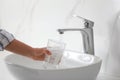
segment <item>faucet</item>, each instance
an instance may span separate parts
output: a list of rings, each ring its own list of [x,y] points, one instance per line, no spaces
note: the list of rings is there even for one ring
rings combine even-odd
[[[77,17],[83,20],[84,22],[84,28],[80,29],[81,28],[74,28],[62,29],[58,29],[58,31],[60,34],[64,34],[64,32],[69,31],[80,31],[82,35],[83,42],[84,52],[88,54],[94,55],[94,41],[93,37],[94,39],[93,34],[93,30],[94,22],[87,19],[81,17],[77,15],[74,15],[74,17]]]

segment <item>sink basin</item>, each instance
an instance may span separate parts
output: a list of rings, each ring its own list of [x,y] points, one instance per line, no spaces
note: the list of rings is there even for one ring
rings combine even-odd
[[[6,56],[5,60],[6,66],[7,64],[8,69],[15,78],[16,76],[16,79],[21,80],[95,80],[99,72],[101,65],[102,60],[99,57],[90,55],[88,54],[78,53],[80,52],[68,51],[67,50],[65,51],[60,63],[56,68],[53,66],[47,65],[48,67],[46,68],[44,64],[46,63],[42,61],[37,61],[27,58],[26,57],[14,54],[9,54],[11,55]]]

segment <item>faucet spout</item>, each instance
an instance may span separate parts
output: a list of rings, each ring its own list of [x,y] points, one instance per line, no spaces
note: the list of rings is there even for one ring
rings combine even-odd
[[[84,24],[85,28],[82,29],[78,28],[79,29],[74,28],[62,29],[58,29],[58,31],[60,34],[64,34],[64,32],[71,31],[80,31],[82,34],[83,40],[84,52],[89,54],[94,55],[94,41],[93,37],[94,39],[93,34],[93,28],[94,22],[93,22],[89,20],[85,19],[85,23]]]
[[[69,31],[80,31],[82,34],[83,40],[84,52],[90,54],[94,55],[94,46],[93,33],[93,29],[92,28],[88,28],[80,29],[68,28],[70,29],[58,29],[58,31],[60,34],[64,34],[64,32]]]

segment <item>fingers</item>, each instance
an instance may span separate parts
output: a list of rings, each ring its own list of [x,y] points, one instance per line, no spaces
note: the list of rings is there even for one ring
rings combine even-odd
[[[32,57],[32,59],[37,60],[44,61],[45,57],[45,55],[40,55],[42,56],[36,56]]]
[[[45,48],[45,53],[49,55],[51,55],[51,52]]]
[[[51,55],[51,52],[45,48],[35,48],[34,55],[31,57],[35,60],[39,60],[43,61],[45,59],[46,55],[47,53],[47,55]]]
[[[46,54],[51,55],[51,52],[46,48],[36,48],[35,53],[35,55],[41,55]]]
[[[50,55],[51,55],[51,52],[45,47],[43,48],[42,48],[44,53]]]

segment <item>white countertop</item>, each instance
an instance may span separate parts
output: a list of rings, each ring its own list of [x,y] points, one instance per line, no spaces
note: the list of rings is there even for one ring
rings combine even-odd
[[[6,66],[4,61],[5,57],[5,56],[10,55],[3,51],[0,51],[0,80],[16,80],[11,74],[8,70]]]

